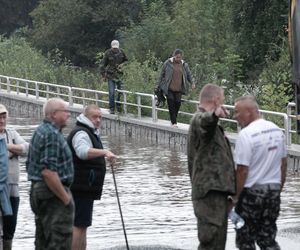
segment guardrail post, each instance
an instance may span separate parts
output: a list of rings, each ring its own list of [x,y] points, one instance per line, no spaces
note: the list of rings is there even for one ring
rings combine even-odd
[[[85,92],[83,92],[83,104],[84,108],[86,105],[86,101],[85,98],[86,100]]]
[[[100,106],[99,103],[99,96],[97,92],[95,92],[95,95],[96,105]]]
[[[288,122],[287,120],[288,126],[288,134],[286,134],[286,137],[288,137],[287,141],[287,145],[290,145],[292,141],[292,135],[291,131],[292,127],[292,121],[291,117],[292,113],[292,109],[291,111],[292,108],[290,104],[291,103],[288,103],[287,110]]]
[[[153,122],[157,122],[157,111],[155,103],[155,97],[156,96],[152,95],[152,120]]]
[[[49,97],[49,86],[47,84],[46,89],[46,98],[48,101]]]
[[[25,88],[26,96],[27,98],[29,94],[28,89],[28,82],[26,80],[25,84]]]
[[[69,106],[73,106],[73,92],[71,87],[68,88],[69,96]]]
[[[36,99],[39,99],[39,89],[38,84],[39,83],[35,82],[35,87],[36,95]]]
[[[19,91],[19,80],[17,80],[16,85],[16,91],[19,96],[20,89]]]
[[[139,94],[137,97],[138,112],[138,119],[141,119],[141,97]]]
[[[11,90],[10,87],[10,80],[8,76],[7,79],[7,91],[9,94]]]
[[[127,93],[125,92],[123,92],[123,102],[124,114],[127,115]]]
[[[284,119],[284,127],[286,138],[286,143],[289,147],[291,144],[291,142],[289,134],[289,128],[288,115],[286,114],[283,115]]]

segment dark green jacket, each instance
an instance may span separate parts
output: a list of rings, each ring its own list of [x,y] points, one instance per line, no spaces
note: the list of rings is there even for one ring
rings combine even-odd
[[[218,117],[212,112],[207,112],[203,110],[196,113],[192,119],[190,125],[188,139],[188,167],[192,185],[192,199],[195,200],[203,198],[210,190],[219,191],[232,195],[236,193],[236,182],[234,162],[233,160],[231,148],[228,140],[225,136],[222,127],[218,125]]]
[[[165,61],[163,65],[159,79],[157,84],[164,93],[166,96],[168,93],[169,86],[172,80],[173,70],[173,62],[174,58],[172,57]],[[192,84],[192,78],[190,70],[188,64],[182,60],[183,69],[182,90],[182,94],[187,94],[189,90],[189,84]]]
[[[103,59],[101,63],[100,72],[104,78],[109,79],[119,79],[123,73],[119,66],[123,63],[127,61],[128,61],[127,57],[122,49],[118,49],[116,52],[112,49],[108,49],[105,53]]]

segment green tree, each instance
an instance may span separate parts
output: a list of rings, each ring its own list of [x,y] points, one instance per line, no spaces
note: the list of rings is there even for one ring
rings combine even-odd
[[[62,58],[61,52],[57,50],[55,53],[56,57],[55,61],[42,55],[41,52],[31,47],[29,43],[23,38],[14,35],[8,39],[0,36],[0,71],[2,75],[12,76],[20,78],[52,83],[65,85],[69,86],[84,87],[92,89],[98,89],[100,80],[99,76],[84,70],[75,68],[67,61]]]
[[[220,71],[223,68],[219,65],[216,79],[214,79],[216,64],[221,64],[226,61],[227,65],[236,66],[229,57],[234,58],[239,58],[233,51],[234,45],[230,23],[231,13],[230,7],[228,7],[231,0],[219,0],[215,1],[195,0],[176,1],[172,15],[167,8],[165,2],[157,0],[152,2],[144,7],[144,17],[138,25],[134,24],[129,28],[124,29],[120,32],[125,44],[125,49],[138,60],[142,63],[148,52],[154,53],[155,57],[163,61],[167,59],[175,48],[180,48],[184,51],[186,60],[189,63],[198,82],[212,81],[212,79],[217,81],[227,77],[228,72]],[[230,72],[238,72],[240,69],[229,68]],[[225,71],[229,67],[223,67]]]
[[[147,60],[147,56],[149,53],[153,53],[155,57],[163,61],[168,58],[174,49],[173,40],[177,38],[173,36],[174,32],[174,25],[167,11],[165,3],[162,1],[154,1],[144,6],[144,13],[143,18],[139,24],[132,23],[131,26],[120,30],[119,34],[124,42],[124,47],[128,54],[132,57],[136,59],[141,62]]]
[[[262,86],[262,90],[259,99],[262,109],[271,110],[281,112],[286,112],[286,107],[288,102],[293,100],[293,87],[291,77],[291,66],[289,52],[287,46],[287,40],[283,38],[281,46],[276,49],[281,52],[280,55],[279,60],[275,62],[268,58],[266,59],[267,65],[259,77],[259,81]]]
[[[186,57],[188,58],[191,65],[197,65],[197,71],[196,73],[198,82],[214,81],[225,78],[222,74],[226,72],[220,72],[216,78],[210,76],[215,75],[213,64],[224,62],[225,51],[233,51],[234,41],[232,34],[230,23],[230,0],[187,0],[179,3],[176,8],[176,18],[174,22],[174,27],[176,27],[176,35],[179,45],[185,52]]]
[[[115,38],[115,32],[121,27],[128,25],[132,21],[137,20],[140,10],[140,1],[129,0],[125,1],[112,0],[108,1],[102,0],[98,1],[90,0],[48,0],[40,2],[39,6],[32,12],[33,22],[33,28],[29,35],[33,44],[45,53],[57,49],[63,52],[64,56],[71,60],[76,65],[93,65],[97,51],[102,50],[108,47],[111,40]]]
[[[288,5],[288,1],[276,0],[256,0],[252,1],[244,0],[232,0],[232,7],[233,8],[232,19],[233,29],[237,39],[237,49],[238,53],[244,61],[243,68],[245,78],[251,81],[256,80],[263,69],[267,56],[273,60],[277,60],[280,53],[273,45],[274,44],[280,45],[281,41],[281,37],[285,34],[285,30],[287,23]]]
[[[0,34],[4,34],[8,36],[17,29],[24,26],[31,25],[31,19],[29,14],[36,6],[38,2],[38,0],[25,0],[27,1],[21,0],[0,0],[0,21],[1,19],[0,26]]]

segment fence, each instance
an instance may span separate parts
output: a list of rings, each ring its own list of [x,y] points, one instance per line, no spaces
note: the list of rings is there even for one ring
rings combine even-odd
[[[88,105],[90,103],[94,103],[102,107],[108,105],[108,92],[74,87],[67,86],[24,79],[0,75],[0,90],[8,93],[12,93],[23,96],[37,99],[44,98],[48,99],[52,97],[59,97],[68,102],[71,107],[76,104],[80,104],[84,106]],[[158,122],[158,112],[168,112],[168,109],[159,108],[155,106],[156,99],[153,94],[127,91],[128,90],[118,90],[123,97],[123,100],[119,102],[123,107],[123,112],[126,117],[129,114],[128,108],[133,106],[136,110],[136,113],[130,113],[139,119],[142,119],[142,110],[150,110],[151,118],[153,122]],[[296,121],[296,115],[292,114],[295,107],[295,103],[289,103],[287,107],[287,113],[273,112],[275,111],[259,110],[263,116],[270,115],[278,119],[282,125],[280,125],[281,129],[286,133],[286,144],[291,146],[292,140],[292,135],[296,133],[295,127]],[[239,128],[236,121],[233,118],[233,114],[234,106],[230,105],[224,105],[230,112],[229,118],[221,119],[223,122],[227,122],[233,125],[235,132],[238,132]],[[191,105],[195,105],[195,110],[197,109],[198,101],[194,100],[183,100],[183,102]],[[192,117],[194,111],[192,112],[179,112],[179,114]],[[134,96],[136,101],[135,103],[128,101],[130,96]],[[149,105],[143,104],[144,103],[149,103]]]

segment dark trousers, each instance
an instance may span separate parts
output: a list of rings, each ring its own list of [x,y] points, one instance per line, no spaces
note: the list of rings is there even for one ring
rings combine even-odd
[[[227,194],[225,193],[214,191],[209,191],[206,196],[201,199],[197,200],[193,200],[194,212],[197,218],[198,232],[198,238],[200,243],[197,250],[225,250],[226,241],[227,235],[227,230],[228,214],[227,209],[228,207]]]
[[[17,221],[17,217],[20,199],[19,197],[10,197],[11,207],[12,207],[13,215],[9,216],[3,216],[3,239],[5,240],[9,240],[13,239],[16,227]]]
[[[115,89],[119,89],[120,90],[122,86],[122,82],[120,80],[116,80],[110,79],[108,81],[109,99],[109,107],[110,111],[114,111],[115,109]],[[121,101],[120,100],[121,94],[119,91],[117,94],[117,102]],[[122,105],[119,103],[117,103],[117,106],[118,108]]]
[[[167,100],[170,117],[171,122],[172,124],[176,124],[177,122],[177,117],[181,104],[181,99],[182,93],[180,92],[176,92],[169,90],[168,91]]]
[[[250,188],[245,188],[242,192],[239,199],[238,203],[236,207],[236,211],[245,221],[245,225],[240,229],[236,230],[236,241],[237,247],[241,250],[255,250],[255,242],[259,246],[261,250],[280,250],[279,244],[275,241],[277,230],[276,221],[279,215],[280,207],[280,190],[258,190]]]

